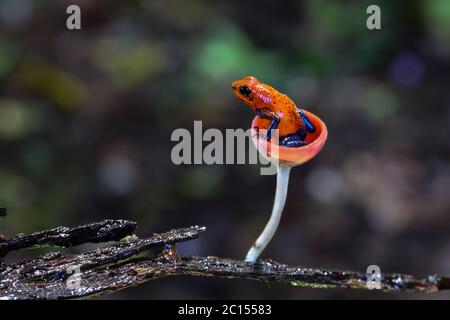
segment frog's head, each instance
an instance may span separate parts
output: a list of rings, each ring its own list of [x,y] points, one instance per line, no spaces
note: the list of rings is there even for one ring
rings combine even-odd
[[[250,105],[254,109],[259,105],[264,102],[264,97],[267,97],[267,85],[260,83],[256,78],[251,76],[247,76],[242,79],[234,81],[232,84],[232,88],[237,97],[246,103]]]

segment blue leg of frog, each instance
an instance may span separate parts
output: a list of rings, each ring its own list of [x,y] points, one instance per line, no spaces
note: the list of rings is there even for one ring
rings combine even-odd
[[[301,118],[307,132],[310,133],[314,133],[316,129],[312,122],[307,116],[301,109],[298,109],[299,114]]]
[[[298,132],[298,133],[290,135],[285,136],[280,138],[280,145],[288,147],[299,147],[303,146],[307,144],[304,140],[306,136],[306,132],[302,131],[303,129]]]
[[[278,127],[280,120],[280,118],[274,113],[267,110],[257,109],[256,111],[256,115],[261,118],[271,120],[271,124],[267,130],[266,136],[267,141],[270,141],[272,136],[272,130],[276,130]]]

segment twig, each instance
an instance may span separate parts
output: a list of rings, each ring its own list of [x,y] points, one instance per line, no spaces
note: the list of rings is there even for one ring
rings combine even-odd
[[[181,275],[244,279],[268,282],[283,282],[298,286],[318,288],[328,288],[339,287],[355,289],[366,289],[368,275],[363,273],[290,266],[271,261],[261,261],[255,264],[237,260],[214,257],[202,257],[178,256],[175,247],[176,243],[197,238],[206,228],[196,226],[188,228],[178,229],[141,239],[129,239],[77,255],[64,255],[59,252],[50,253],[30,261],[26,261],[0,267],[0,299],[60,299],[77,298],[109,293],[134,286],[153,279]],[[380,278],[382,291],[397,291],[434,292],[450,289],[450,278],[433,275],[422,278],[399,274],[382,274]],[[80,271],[79,278],[76,288],[67,284],[73,267],[78,267]],[[157,252],[153,255],[142,256],[143,251],[157,247]],[[120,225],[124,222],[110,220],[99,223],[109,225]],[[89,230],[94,224],[73,229]],[[101,236],[108,239],[115,238],[105,232]],[[47,230],[37,234],[48,234]],[[77,243],[83,241],[78,237]],[[69,244],[76,243],[72,240]]]
[[[131,221],[123,220],[103,220],[103,221],[73,228],[63,227],[59,227],[52,229],[34,233],[28,235],[20,234],[13,238],[4,242],[0,243],[0,257],[6,256],[9,252],[36,246],[49,246],[70,247],[89,242],[96,243],[119,240],[125,236],[130,234],[136,227],[136,223]]]

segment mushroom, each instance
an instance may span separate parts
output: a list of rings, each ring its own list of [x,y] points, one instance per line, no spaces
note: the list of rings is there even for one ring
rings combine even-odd
[[[314,133],[309,133],[305,139],[306,145],[299,147],[289,147],[278,145],[278,140],[275,135],[269,141],[265,138],[265,134],[270,124],[266,119],[255,116],[252,123],[252,141],[261,155],[269,159],[277,168],[277,182],[274,203],[271,216],[268,223],[247,254],[245,261],[255,263],[274,235],[279,224],[286,199],[290,172],[292,167],[300,165],[311,159],[321,150],[325,143],[328,135],[326,126],[320,118],[310,112],[303,110],[303,111],[313,123],[316,129]]]

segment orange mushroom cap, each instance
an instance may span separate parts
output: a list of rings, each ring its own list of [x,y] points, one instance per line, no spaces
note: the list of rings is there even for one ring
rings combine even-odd
[[[270,120],[265,119],[255,116],[252,123],[252,140],[259,152],[265,157],[272,161],[276,161],[280,164],[291,166],[296,166],[305,163],[314,157],[323,147],[326,141],[328,134],[326,125],[321,119],[312,113],[303,109],[302,109],[314,125],[316,129],[314,133],[308,133],[308,134],[305,140],[307,144],[301,147],[287,147],[278,145],[278,138],[275,136],[268,142],[264,136],[270,124]]]

